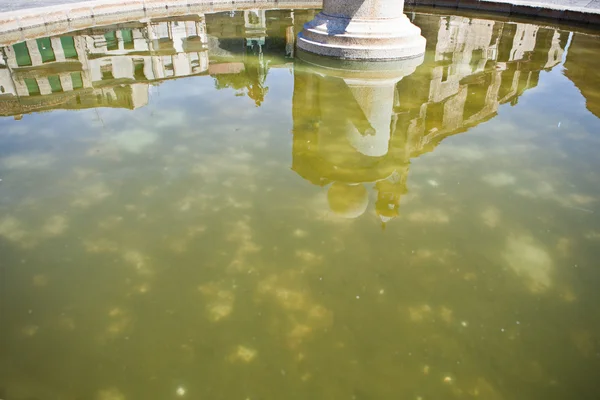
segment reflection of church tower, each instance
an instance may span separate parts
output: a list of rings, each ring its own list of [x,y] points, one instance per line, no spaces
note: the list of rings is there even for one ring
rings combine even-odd
[[[267,67],[264,60],[263,47],[265,45],[266,27],[266,19],[265,10],[249,10],[244,12],[244,16],[246,40],[246,53],[252,56],[246,60],[245,65],[250,82],[248,89],[248,97],[254,100],[257,107],[261,105],[268,90],[264,85],[267,73]]]
[[[247,46],[252,47],[257,46],[261,47],[265,44],[266,28],[266,10],[250,10],[244,11],[244,27]]]
[[[408,170],[408,160],[403,137],[395,135],[394,129],[396,116],[393,111],[396,99],[396,83],[405,75],[412,72],[421,60],[413,60],[395,68],[393,73],[355,72],[333,68],[322,68],[309,63],[297,62],[294,71],[293,118],[293,170],[312,183],[321,186],[331,184],[328,190],[328,201],[331,211],[346,218],[354,218],[363,214],[368,205],[368,194],[364,184],[373,183],[377,192],[376,211],[384,223],[397,215],[401,197],[406,191],[406,177]]]

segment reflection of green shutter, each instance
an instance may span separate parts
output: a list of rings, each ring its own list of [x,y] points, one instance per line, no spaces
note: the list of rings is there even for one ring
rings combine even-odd
[[[121,30],[122,37],[124,44],[124,48],[127,49],[133,49],[134,47],[134,43],[132,31],[131,29],[127,29],[125,30]]]
[[[61,43],[64,53],[66,59],[70,59],[77,58],[78,56],[75,46],[73,37],[69,36],[65,36],[60,38]]]
[[[117,50],[118,48],[118,44],[115,32],[111,31],[104,34],[105,39],[107,44],[107,50]]]
[[[48,76],[48,80],[51,88],[52,93],[61,92],[63,91],[59,76],[58,75],[54,75],[52,76]]]
[[[69,75],[71,75],[72,85],[73,83],[73,89],[79,89],[83,87],[83,85],[82,76],[80,72],[73,72]]]
[[[20,67],[27,66],[31,66],[32,64],[31,58],[27,46],[25,42],[21,42],[13,45],[13,49],[15,53],[17,64]]]
[[[137,59],[135,60],[134,61],[134,76],[135,80],[145,80],[146,78],[144,71],[144,60],[142,59]]]
[[[40,39],[36,39],[37,45],[42,58],[43,63],[55,61],[56,60],[54,52],[52,48],[51,42],[50,38],[42,38]]]
[[[35,78],[25,78],[24,81],[26,86],[28,90],[29,95],[39,95],[40,91],[39,86]]]

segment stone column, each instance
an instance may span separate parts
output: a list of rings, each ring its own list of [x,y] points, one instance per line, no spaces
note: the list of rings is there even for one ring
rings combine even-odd
[[[425,38],[421,36],[421,29],[412,24],[403,11],[404,0],[324,0],[323,10],[311,21],[304,25],[304,29],[298,36],[298,47],[303,50],[321,55],[344,59],[357,60],[394,60],[418,57],[424,54],[425,48]]]

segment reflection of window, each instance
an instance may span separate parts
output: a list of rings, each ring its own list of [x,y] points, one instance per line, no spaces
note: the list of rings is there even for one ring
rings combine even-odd
[[[116,33],[113,31],[111,31],[104,34],[107,46],[107,50],[118,50],[118,42],[116,37]]]
[[[29,51],[25,42],[21,42],[13,45],[13,51],[14,49],[17,64],[19,67],[30,66],[32,65],[31,57],[30,56]]]
[[[83,87],[83,85],[82,76],[80,72],[73,72],[69,75],[71,75],[72,85],[73,83],[73,89],[79,89]]]
[[[48,76],[48,80],[51,90],[52,93],[61,92],[63,91],[62,85],[60,81],[60,77],[58,75],[54,75],[52,76]]]
[[[259,24],[260,20],[258,16],[255,12],[249,12],[248,19],[249,23],[253,25],[255,25]]]
[[[442,82],[446,82],[448,79],[449,74],[450,66],[444,66],[442,72],[442,76],[441,80]]]
[[[466,120],[481,112],[485,108],[488,101],[494,102],[497,98],[495,97],[487,99],[488,89],[492,82],[492,74],[483,74],[477,82],[467,86],[467,96],[463,110],[463,120]]]
[[[133,60],[134,66],[134,79],[137,80],[145,80],[146,78],[145,74],[144,73],[144,60],[142,59],[135,59]]]
[[[471,57],[470,66],[473,73],[477,71],[477,68],[483,58],[483,49],[475,49],[477,50],[473,50]]]
[[[443,125],[444,107],[445,103],[443,102],[427,104],[426,114],[425,127],[426,132],[429,132],[441,129]]]
[[[24,82],[27,88],[29,95],[39,95],[40,91],[39,86],[35,78],[26,78],[25,77]]]
[[[122,32],[121,33],[125,49],[133,49],[134,47],[134,43],[132,31],[131,29],[124,29],[120,31]]]
[[[165,73],[166,76],[173,76],[174,74],[174,67],[172,58],[169,56],[164,56],[162,57],[163,65],[163,69]]]
[[[451,50],[450,52],[445,52],[441,54],[441,60],[446,61],[452,61],[453,59],[454,54]]]
[[[43,63],[56,61],[55,55],[52,47],[50,38],[41,38],[36,40],[38,49],[42,58]]]
[[[60,39],[64,54],[66,59],[74,59],[78,58],[78,55],[75,46],[73,37],[69,36],[64,36],[60,38]]]
[[[101,68],[102,80],[109,80],[114,79],[114,77],[112,69],[112,64],[104,64],[106,65],[102,65]]]

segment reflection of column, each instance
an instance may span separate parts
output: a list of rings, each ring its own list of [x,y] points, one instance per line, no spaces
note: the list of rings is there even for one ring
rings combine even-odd
[[[296,35],[294,27],[294,19],[295,15],[293,10],[290,11],[291,24],[287,27],[285,31],[286,43],[286,57],[290,58],[294,58],[294,52]]]
[[[408,160],[403,138],[393,136],[396,83],[406,74],[412,73],[421,60],[414,61],[386,69],[386,64],[364,66],[383,70],[358,71],[347,65],[315,64],[326,61],[301,52],[300,57],[309,60],[310,64],[298,60],[294,69],[293,120],[293,154],[292,169],[304,178],[315,184],[322,186],[330,184],[327,197],[330,210],[341,217],[355,218],[364,213],[368,206],[368,194],[364,183],[374,183],[377,193],[376,212],[384,222],[398,215],[398,208],[401,195],[406,192],[405,183],[408,166]]]
[[[390,118],[394,103],[395,86],[397,79],[388,80],[346,79],[344,81],[351,95],[350,99],[356,102],[355,108],[364,118],[365,131],[359,131],[353,123],[347,123],[346,134],[348,140],[357,151],[365,155],[377,157],[386,154],[388,150],[388,144],[390,137]]]
[[[536,41],[536,34],[539,28],[539,27],[529,24],[517,23],[516,30],[513,43],[512,48],[510,55],[509,61],[520,60],[524,58],[525,53],[533,51],[535,47]]]
[[[548,60],[544,67],[545,69],[550,68],[558,64],[562,59],[564,51],[561,46],[560,40],[560,36],[559,32],[555,30],[552,39],[550,48],[548,52]]]
[[[291,58],[295,57],[294,56],[295,38],[295,33],[293,25],[286,27],[286,34],[285,32],[286,41],[286,45],[285,49],[286,53],[286,57]]]

